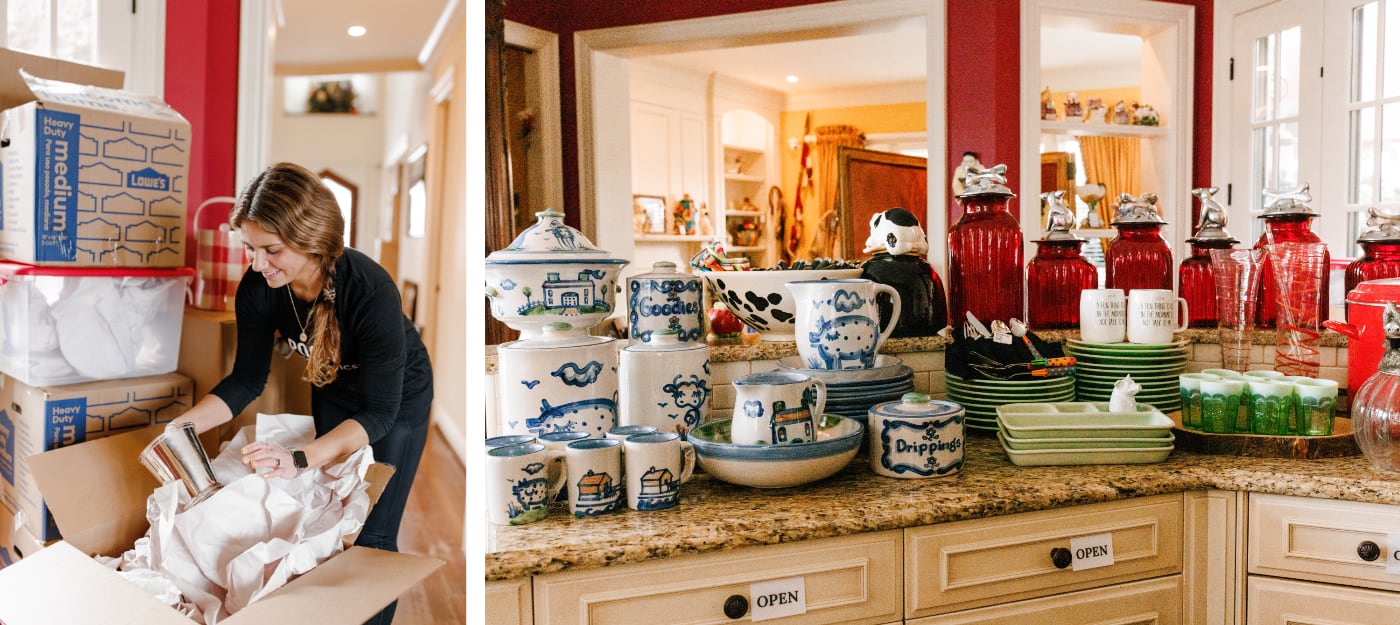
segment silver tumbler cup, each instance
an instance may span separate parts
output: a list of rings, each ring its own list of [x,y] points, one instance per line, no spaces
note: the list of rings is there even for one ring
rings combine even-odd
[[[141,463],[163,484],[178,480],[183,483],[192,500],[188,505],[192,506],[206,499],[222,486],[215,477],[211,465],[193,424],[186,422],[177,427],[169,427],[146,446],[139,456]]]

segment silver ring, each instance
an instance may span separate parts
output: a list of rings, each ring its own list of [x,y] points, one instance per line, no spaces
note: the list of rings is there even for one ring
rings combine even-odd
[[[275,469],[280,468],[280,458],[278,458],[274,460],[276,460],[276,463],[274,467]]]

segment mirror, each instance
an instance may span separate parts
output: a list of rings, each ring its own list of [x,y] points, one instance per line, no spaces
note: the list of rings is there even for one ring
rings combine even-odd
[[[838,150],[838,192],[836,208],[841,257],[852,260],[863,257],[864,244],[870,232],[870,222],[873,216],[895,207],[902,207],[916,215],[927,215],[927,158],[841,146]]]

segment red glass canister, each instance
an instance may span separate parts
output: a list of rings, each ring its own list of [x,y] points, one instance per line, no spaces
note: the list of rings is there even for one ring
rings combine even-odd
[[[1260,216],[1266,222],[1266,231],[1255,244],[1254,249],[1264,249],[1269,243],[1317,243],[1323,240],[1311,230],[1311,220],[1318,215],[1309,204],[1311,199],[1309,185],[1305,183],[1296,189],[1285,192],[1265,190],[1264,194],[1268,208]],[[1256,317],[1256,328],[1275,328],[1277,316],[1276,288],[1272,261],[1266,261],[1261,268],[1260,287]],[[1329,310],[1328,294],[1330,286],[1330,272],[1324,271],[1322,280],[1319,319],[1328,319]],[[1324,266],[1330,266],[1330,252],[1324,256]]]
[[[1042,239],[1035,241],[1037,248],[1036,256],[1027,264],[1027,321],[1033,329],[1079,328],[1079,294],[1081,290],[1096,288],[1098,283],[1097,268],[1082,257],[1081,252],[1084,240],[1073,235],[1069,230],[1074,220],[1072,211],[1063,203],[1063,190],[1042,194],[1042,200],[1048,204],[1047,229]]]
[[[1024,308],[1024,278],[1023,235],[1018,222],[1009,209],[1009,201],[1016,196],[1005,185],[1005,165],[998,165],[992,168],[970,171],[966,189],[956,197],[965,212],[949,232],[949,316],[952,323],[959,324],[969,311],[982,321],[1003,320],[1022,316]]]
[[[1345,293],[1350,294],[1360,282],[1379,279],[1400,277],[1400,216],[1387,215],[1373,208],[1369,210],[1368,225],[1373,228],[1358,237],[1357,242],[1363,250],[1363,255],[1348,265],[1345,272]],[[1350,301],[1347,305],[1348,322],[1350,320]]]
[[[1183,260],[1178,269],[1178,294],[1187,301],[1189,313],[1189,327],[1217,328],[1217,295],[1214,272],[1210,254],[1211,249],[1230,249],[1237,241],[1223,229],[1227,221],[1227,212],[1212,197],[1219,189],[1214,187],[1193,189],[1191,193],[1201,202],[1200,216],[1195,235],[1187,241],[1191,244],[1191,257]]]
[[[1106,288],[1123,289],[1126,293],[1134,289],[1172,289],[1172,261],[1171,250],[1160,232],[1161,226],[1168,223],[1158,215],[1155,205],[1158,197],[1154,194],[1145,194],[1139,199],[1124,192],[1120,197],[1116,218],[1112,225],[1118,229],[1118,234],[1110,242],[1105,254]]]

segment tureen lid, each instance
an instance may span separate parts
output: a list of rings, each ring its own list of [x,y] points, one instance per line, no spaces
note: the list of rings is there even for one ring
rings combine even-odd
[[[904,393],[900,401],[883,403],[873,406],[870,410],[870,414],[888,418],[933,418],[951,416],[964,412],[963,407],[953,402],[931,399],[929,395],[917,392]]]
[[[1084,240],[1070,232],[1074,222],[1074,212],[1063,202],[1064,190],[1041,193],[1041,200],[1046,203],[1047,228],[1039,242],[1052,242],[1061,241],[1080,242]]]
[[[1266,208],[1259,216],[1266,219],[1274,217],[1297,215],[1315,217],[1319,215],[1310,205],[1311,199],[1309,183],[1303,183],[1297,187],[1287,190],[1266,189],[1262,191]]]
[[[537,222],[524,230],[505,248],[488,255],[485,262],[492,264],[532,261],[567,261],[574,260],[613,264],[627,264],[627,260],[607,258],[607,252],[598,248],[580,232],[564,223],[564,213],[551,208],[536,213]]]
[[[1371,206],[1367,211],[1367,224],[1371,229],[1360,235],[1357,240],[1358,243],[1371,242],[1387,242],[1400,241],[1400,215],[1390,214]]]
[[[962,198],[980,195],[1002,195],[1010,197],[1016,196],[1006,185],[1006,172],[1007,168],[1005,164],[999,164],[989,168],[979,169],[974,166],[969,168],[965,189],[955,197]]]
[[[707,343],[697,342],[681,342],[679,330],[667,329],[654,331],[642,342],[634,344],[624,348],[625,351],[636,352],[681,351],[708,348]]]
[[[503,350],[533,350],[566,348],[597,345],[612,342],[613,338],[587,335],[584,330],[574,329],[572,325],[564,322],[552,322],[544,327],[541,336],[527,339],[523,339],[501,345],[498,349]]]
[[[1191,194],[1197,198],[1200,203],[1200,216],[1195,234],[1187,241],[1195,244],[1214,242],[1222,242],[1235,243],[1239,241],[1232,237],[1225,229],[1228,218],[1226,210],[1212,198],[1218,191],[1217,186],[1191,189]]]
[[[631,279],[680,279],[691,278],[697,281],[700,279],[686,272],[679,271],[677,264],[671,261],[660,261],[653,263],[651,272],[634,275]]]
[[[1111,225],[1152,224],[1162,225],[1167,223],[1158,213],[1156,206],[1158,198],[1154,193],[1146,193],[1136,198],[1127,193],[1120,194],[1115,218]]]

